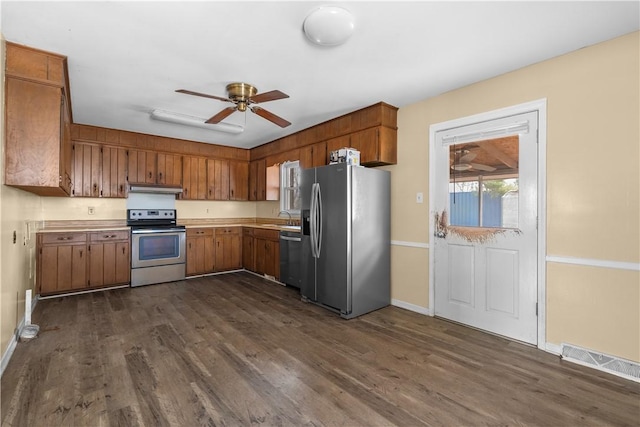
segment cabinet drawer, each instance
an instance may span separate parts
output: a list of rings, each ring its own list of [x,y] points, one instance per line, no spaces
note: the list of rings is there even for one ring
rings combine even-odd
[[[59,233],[42,233],[42,241],[41,239],[43,245],[55,245],[66,244],[85,243],[87,239],[86,233],[81,232],[63,233]]]
[[[240,228],[242,227],[222,227],[220,228],[216,228],[215,232],[216,236],[226,235],[233,234],[240,234]]]
[[[254,230],[254,236],[257,238],[261,238],[270,240],[279,241],[279,231],[277,230],[269,230],[257,228],[255,229]]]
[[[243,235],[246,236],[253,236],[254,234],[254,229],[249,227],[244,227],[243,230]]]
[[[95,242],[111,241],[122,240],[129,240],[129,231],[125,230],[121,230],[115,231],[105,230],[107,231],[93,232],[90,233],[90,242],[94,243]]]
[[[186,232],[187,238],[197,237],[204,236],[212,237],[213,235],[213,228],[188,228]]]

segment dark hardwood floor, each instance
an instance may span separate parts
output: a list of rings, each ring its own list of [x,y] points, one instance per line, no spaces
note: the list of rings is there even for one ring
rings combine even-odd
[[[244,272],[168,284],[122,289],[39,301],[32,320],[42,328],[38,338],[18,345],[1,381],[1,417],[3,426],[97,425],[148,426],[280,425],[401,426],[440,425],[506,425],[579,426],[640,425],[640,384],[567,362],[545,352],[455,324],[391,307],[348,321],[314,305],[301,302],[297,292]]]

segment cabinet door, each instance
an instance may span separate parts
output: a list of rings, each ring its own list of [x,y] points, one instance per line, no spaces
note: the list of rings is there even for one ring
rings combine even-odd
[[[126,197],[126,188],[127,160],[126,149],[122,148],[105,146],[101,148],[102,153],[101,180],[101,197],[122,198]]]
[[[45,294],[58,291],[58,246],[45,246],[40,249],[38,272],[39,274],[38,282],[40,283],[40,293]],[[46,277],[44,274],[46,271]]]
[[[99,197],[102,184],[101,172],[102,166],[102,161],[101,157],[100,146],[91,144],[75,143],[73,147],[74,156],[73,189],[73,195],[77,197]]]
[[[114,284],[125,284],[130,282],[130,275],[131,271],[130,262],[131,262],[130,255],[130,242],[116,242],[115,265],[115,271]]]
[[[243,259],[242,264],[243,268],[251,271],[255,271],[254,252],[254,239],[253,235],[249,233],[248,234],[246,229],[243,233],[242,256]]]
[[[259,274],[265,274],[268,268],[266,267],[267,255],[267,240],[263,238],[255,237],[255,272]]]
[[[198,274],[198,237],[188,238],[186,243],[187,249],[186,272],[186,276],[194,275]]]
[[[231,229],[222,229],[216,231],[215,248],[216,270],[221,271],[234,269],[238,269],[242,267],[242,238],[239,233],[239,230]]]
[[[61,155],[61,137],[63,133],[61,126],[61,88],[7,77],[6,82],[5,108],[6,128],[5,163],[5,185],[25,187],[38,194],[65,196],[61,184],[64,178],[61,173],[60,161]]]
[[[215,256],[214,253],[214,240],[212,230],[189,230],[189,234],[193,236],[187,238],[187,275],[207,274],[214,271]]]
[[[183,199],[192,200],[206,200],[207,190],[207,163],[205,157],[183,156],[183,191],[182,195]]]
[[[300,148],[300,168],[310,168],[314,167],[323,166],[327,164],[327,142],[321,142],[310,145]]]
[[[265,251],[264,270],[264,274],[270,275],[277,279],[279,276],[279,243],[271,240],[265,240]]]
[[[351,147],[359,151],[360,151],[360,161],[362,164],[379,162],[379,147],[378,128],[371,128],[351,134]]]
[[[174,185],[178,186],[181,185],[182,177],[182,158],[180,155],[176,155],[164,153],[157,153],[157,174],[158,184],[170,185]]]
[[[157,166],[157,153],[149,151],[143,151],[128,149],[128,166],[127,170],[129,183],[148,183],[153,184],[157,182],[156,174]]]
[[[41,279],[41,294],[50,293],[54,292],[85,289],[87,285],[86,270],[87,266],[86,253],[86,245],[65,245],[61,246],[46,246],[42,248],[42,265],[40,269],[43,276]]]
[[[229,200],[248,200],[249,184],[249,165],[247,162],[233,161],[229,161]]]
[[[330,156],[330,152],[339,149],[339,148],[350,147],[351,145],[350,135],[346,135],[334,138],[327,140],[326,142],[326,164],[329,164]]]
[[[109,278],[109,273],[115,270],[115,260],[113,255],[115,254],[115,246],[112,251],[108,246],[106,249],[107,256],[105,260],[105,246],[110,244],[92,244],[88,246],[89,258],[89,275],[88,286],[93,287],[99,287],[104,285]],[[107,276],[105,279],[105,270],[107,272]]]
[[[208,198],[214,200],[229,200],[229,161],[216,159],[208,159]]]
[[[266,160],[264,159],[252,161],[250,164],[249,183],[249,200],[261,201],[266,199]]]

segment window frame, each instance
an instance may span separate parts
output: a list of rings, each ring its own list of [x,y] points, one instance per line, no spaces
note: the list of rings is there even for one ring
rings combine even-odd
[[[289,213],[292,216],[300,216],[300,209],[294,208],[295,202],[291,200],[291,194],[295,194],[297,188],[299,195],[300,177],[301,169],[299,160],[289,161],[283,162],[280,166],[280,211]],[[290,174],[288,173],[290,169],[297,169],[298,185],[294,186],[289,181]]]

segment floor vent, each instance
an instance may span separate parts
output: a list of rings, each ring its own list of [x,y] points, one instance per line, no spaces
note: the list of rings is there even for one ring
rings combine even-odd
[[[591,367],[616,375],[632,380],[636,382],[640,382],[640,364],[613,356],[608,355],[594,351],[581,348],[576,346],[563,343],[561,353],[563,359],[586,366]]]

